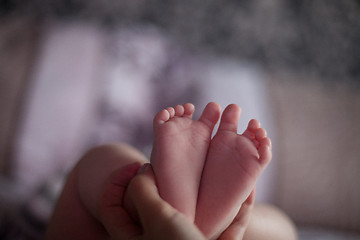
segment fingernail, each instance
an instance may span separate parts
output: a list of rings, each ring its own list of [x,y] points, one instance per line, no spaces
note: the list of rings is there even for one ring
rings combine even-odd
[[[139,169],[137,173],[139,174],[145,171],[150,165],[150,163],[146,163],[142,165]]]

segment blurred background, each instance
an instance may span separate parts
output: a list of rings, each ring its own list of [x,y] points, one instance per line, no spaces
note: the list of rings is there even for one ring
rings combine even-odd
[[[257,118],[267,130],[273,142],[273,161],[258,181],[257,202],[274,204],[287,213],[298,227],[300,239],[360,239],[360,120],[360,0],[335,1],[255,0],[196,1],[130,0],[119,1],[73,0],[34,1],[2,0],[0,4],[0,229],[0,239],[41,239],[55,202],[68,172],[87,149],[100,144],[118,141],[128,142],[149,156],[152,142],[152,119],[155,113],[165,107],[190,102],[195,104],[197,118],[208,101],[217,101],[223,108],[232,102],[242,106],[242,118],[239,124],[239,132],[243,131],[250,118]]]

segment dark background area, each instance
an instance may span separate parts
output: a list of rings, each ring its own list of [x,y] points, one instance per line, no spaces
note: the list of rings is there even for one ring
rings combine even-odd
[[[288,0],[277,0],[271,1],[257,0],[253,1],[245,0],[237,1],[233,0],[219,1],[221,0],[201,1],[150,0],[145,2],[137,0],[122,1],[70,0],[55,0],[51,1],[37,0],[32,1],[4,0],[0,2],[1,16],[12,16],[20,15],[39,20],[44,20],[51,18],[72,19],[98,22],[110,27],[119,25],[140,24],[151,24],[161,28],[177,41],[194,51],[204,51],[221,56],[229,56],[244,60],[254,61],[269,70],[278,69],[286,69],[295,73],[312,73],[327,81],[343,81],[355,83],[360,78],[360,1],[354,0],[339,1],[335,0],[306,1]]]

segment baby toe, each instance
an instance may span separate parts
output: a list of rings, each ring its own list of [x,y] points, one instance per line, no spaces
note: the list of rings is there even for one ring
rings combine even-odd
[[[156,114],[153,121],[154,128],[155,128],[159,125],[160,125],[165,122],[169,120],[170,118],[170,114],[168,110],[164,109],[163,110]]]
[[[236,133],[237,131],[238,123],[240,118],[241,112],[241,108],[235,104],[229,104],[225,109],[221,117],[219,128],[220,131],[230,131]]]
[[[242,135],[248,138],[248,139],[253,140],[255,139],[255,136],[256,130],[260,128],[260,123],[255,119],[251,119],[253,120],[250,120],[247,127]]]
[[[260,141],[260,146],[268,146],[270,149],[271,151],[272,147],[271,140],[268,138],[266,137],[261,140]]]
[[[164,110],[169,111],[167,112],[171,115],[170,116],[169,118],[173,118],[175,115],[175,109],[172,107],[168,107]]]
[[[214,127],[217,122],[218,122],[221,112],[220,106],[216,103],[212,102],[208,104],[207,105],[203,111],[198,121],[199,121],[205,124],[209,129],[213,130]]]
[[[192,117],[193,114],[195,110],[195,106],[191,103],[187,103],[183,105],[184,110],[184,114],[183,115],[188,117]]]
[[[180,117],[182,117],[184,114],[184,107],[181,105],[177,105],[177,107],[176,105],[174,109],[175,111],[175,116]]]
[[[261,127],[261,125],[259,121],[255,119],[251,119],[249,122],[248,127],[248,129],[255,131]]]
[[[262,146],[262,144],[259,148],[258,152],[259,154],[259,160],[260,164],[264,166],[268,164],[270,162],[272,155],[272,153],[270,149],[270,146]]]
[[[264,139],[267,135],[266,130],[262,128],[260,128],[256,130],[255,135],[256,140],[260,141],[260,140]]]

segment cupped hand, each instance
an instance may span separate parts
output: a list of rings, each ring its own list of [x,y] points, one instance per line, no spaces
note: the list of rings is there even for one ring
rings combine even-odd
[[[107,183],[98,208],[98,216],[112,240],[135,239],[154,240],[163,239],[186,240],[190,239],[197,240],[204,240],[205,238],[195,224],[161,198],[158,192],[154,175],[150,164],[145,164],[139,173],[140,164],[132,164],[121,169],[114,174]],[[242,205],[237,215],[232,223],[221,235],[218,240],[242,239],[246,229],[254,203],[255,190],[253,191],[248,198]],[[123,203],[125,191],[128,199],[132,202],[135,213],[138,217],[137,222],[132,218],[125,209]]]
[[[204,240],[205,238],[194,224],[183,215],[171,206],[160,197],[157,189],[153,172],[151,167],[148,163],[132,180],[131,178],[137,173],[134,173],[134,166],[130,166],[121,170],[123,174],[118,174],[110,180],[105,189],[102,199],[100,203],[98,212],[100,220],[106,229],[112,240],[129,239],[138,239],[155,240],[163,239],[186,240],[190,239],[199,240]],[[139,218],[140,224],[136,224],[134,220],[129,216],[123,207],[122,201],[125,191],[132,203]]]

